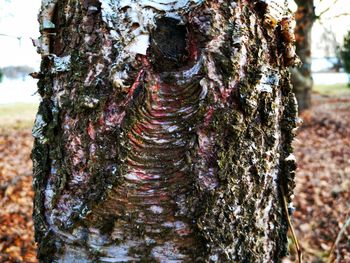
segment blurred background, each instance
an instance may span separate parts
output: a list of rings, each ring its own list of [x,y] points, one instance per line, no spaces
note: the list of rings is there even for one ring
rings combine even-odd
[[[310,107],[306,107],[300,114],[303,121],[294,144],[298,165],[294,202],[295,210],[292,219],[304,256],[305,262],[350,262],[350,224],[349,220],[350,202],[350,105],[349,68],[350,62],[346,62],[346,57],[350,58],[350,34],[347,43],[343,41],[350,31],[350,0],[314,0],[296,1],[288,0],[290,8],[300,14],[306,14],[306,18],[297,20],[303,30],[310,30],[310,52],[306,52],[308,57],[302,59],[313,80]],[[33,224],[31,218],[33,193],[31,188],[32,176],[30,154],[33,141],[31,134],[31,128],[40,99],[36,91],[36,81],[27,74],[39,71],[40,59],[31,41],[39,37],[37,16],[40,5],[40,0],[25,1],[21,0],[0,0],[0,217],[0,262],[37,262],[35,258],[35,246],[33,234]],[[291,255],[284,262],[294,262],[296,258],[296,248],[292,241],[290,247]],[[297,41],[301,40],[298,52],[305,51],[305,37],[297,36]],[[302,73],[307,77],[307,69]]]

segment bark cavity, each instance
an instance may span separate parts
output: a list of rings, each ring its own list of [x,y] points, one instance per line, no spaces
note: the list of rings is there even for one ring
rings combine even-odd
[[[158,71],[169,71],[174,70],[184,65],[188,58],[188,44],[187,29],[185,25],[181,25],[179,20],[172,18],[163,17],[158,19],[156,23],[156,29],[152,32],[151,37],[151,43],[149,53],[152,58],[154,68]],[[160,60],[163,63],[159,63]]]

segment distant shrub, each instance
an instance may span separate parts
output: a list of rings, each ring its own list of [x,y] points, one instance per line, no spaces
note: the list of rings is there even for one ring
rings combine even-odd
[[[341,52],[341,56],[344,64],[344,68],[347,73],[350,74],[350,30],[344,38],[344,41],[343,46]],[[349,79],[349,83],[348,83],[350,86],[350,76]]]
[[[29,66],[25,65],[21,66],[8,66],[1,68],[0,69],[0,83],[6,76],[6,79],[24,79],[29,76],[28,75],[34,71],[35,71],[35,69]]]

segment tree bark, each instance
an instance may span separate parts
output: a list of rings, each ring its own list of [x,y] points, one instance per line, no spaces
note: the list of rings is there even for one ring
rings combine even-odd
[[[136,1],[100,0],[63,0],[59,1],[44,1],[39,19],[41,23],[41,41],[36,43],[43,56],[38,89],[42,99],[33,130],[35,141],[33,151],[35,200],[34,215],[36,240],[38,244],[38,259],[42,262],[279,262],[287,252],[287,220],[282,208],[282,191],[289,201],[293,190],[295,164],[291,146],[297,119],[296,101],[290,85],[288,68],[295,62],[290,14],[282,1],[204,1],[200,0],[176,1],[152,0]]]
[[[297,11],[295,15],[296,23],[295,33],[296,41],[296,52],[302,62],[302,66],[299,68],[295,68],[291,69],[292,74],[292,78],[293,90],[295,93],[298,103],[298,107],[299,111],[305,110],[311,107],[311,94],[313,85],[313,81],[311,72],[311,68],[312,58],[311,59],[312,29],[313,25],[316,18],[315,11],[314,0],[295,0],[298,7]]]

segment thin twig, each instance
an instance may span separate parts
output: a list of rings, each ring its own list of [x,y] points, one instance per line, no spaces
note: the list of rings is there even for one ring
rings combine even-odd
[[[15,38],[19,40],[23,37],[21,36],[17,36],[6,34],[0,33],[0,36],[10,37],[11,38]]]
[[[281,191],[282,195],[283,206],[287,219],[288,225],[291,231],[293,241],[295,245],[298,255],[298,263],[302,263],[302,253],[301,248],[298,241],[294,228],[292,224],[291,219],[289,215],[287,203],[285,192],[282,186],[280,186]]]
[[[330,263],[332,262],[333,255],[334,251],[341,239],[341,238],[345,231],[348,226],[350,226],[350,212],[349,212],[346,217],[347,218],[343,226],[340,230],[335,241],[334,242],[329,253],[327,262]]]
[[[334,0],[332,4],[327,7],[329,8],[327,8],[321,12],[320,13],[317,17],[319,18],[330,10],[339,0]]]
[[[350,13],[348,12],[344,12],[346,13],[343,13],[336,15],[333,16],[328,18],[329,19],[339,18],[343,16],[350,16]]]
[[[0,33],[0,36],[8,37],[17,39],[19,43],[19,46],[21,46],[22,36],[17,36],[5,34]]]

